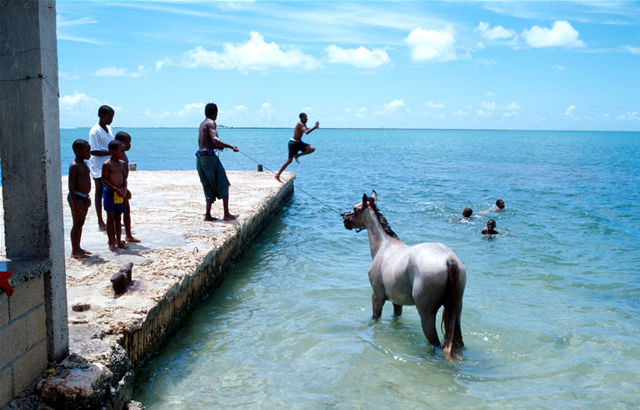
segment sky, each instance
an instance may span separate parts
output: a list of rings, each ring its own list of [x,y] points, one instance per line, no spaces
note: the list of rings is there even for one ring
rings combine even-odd
[[[61,127],[92,127],[97,121],[97,108],[105,103],[117,110],[112,127],[197,127],[204,118],[204,105],[210,101],[219,105],[218,125],[233,127],[295,127],[300,112],[307,112],[310,125],[319,120],[321,128],[394,128],[640,131],[640,2],[506,2],[375,1],[357,2],[272,1],[168,2],[136,1],[118,2],[57,0],[57,25]]]

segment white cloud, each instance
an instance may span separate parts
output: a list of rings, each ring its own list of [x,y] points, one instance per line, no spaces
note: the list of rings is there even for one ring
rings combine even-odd
[[[365,108],[360,108],[356,114],[357,117],[361,118],[365,118],[366,114],[369,111]]]
[[[474,31],[480,32],[482,37],[488,40],[493,40],[509,38],[513,38],[517,37],[517,33],[513,30],[505,28],[501,26],[496,26],[493,28],[489,29],[489,23],[480,22],[478,26]]]
[[[77,91],[72,95],[64,95],[60,97],[59,101],[59,105],[60,111],[75,112],[95,112],[96,117],[99,106],[103,105],[100,101],[96,99],[91,97],[86,94]]]
[[[271,116],[275,114],[275,110],[272,107],[270,103],[263,103],[259,112],[260,112],[260,114],[268,116]]]
[[[521,109],[521,105],[520,107],[517,103],[514,102],[512,102],[503,108],[506,110],[517,110]]]
[[[426,30],[419,27],[412,31],[404,41],[408,44],[411,49],[411,56],[414,61],[443,62],[457,59],[454,47],[456,41],[451,33],[445,32],[441,32],[434,30]]]
[[[562,21],[556,21],[551,29],[534,26],[529,30],[525,29],[521,35],[529,45],[535,48],[552,47],[563,47],[568,48],[581,47],[585,46],[584,42],[578,38],[580,34],[571,25],[568,21],[560,20]]]
[[[475,65],[480,67],[483,68],[490,68],[490,67],[498,64],[495,60],[491,59],[487,60],[488,59],[475,59],[474,61]]]
[[[522,109],[520,105],[514,102],[512,102],[509,104],[505,106],[498,105],[494,102],[484,102],[484,101],[480,103],[481,107],[487,110],[517,110]]]
[[[88,17],[84,17],[74,20],[65,20],[61,15],[57,15],[56,21],[56,25],[58,28],[62,27],[75,26],[80,25],[93,24],[97,23],[97,21]]]
[[[430,101],[429,101],[425,103],[425,106],[429,108],[440,109],[438,108],[443,108],[446,106],[442,103],[434,103]]]
[[[218,69],[261,70],[272,68],[292,68],[313,69],[319,66],[318,61],[312,57],[304,54],[296,48],[283,50],[274,42],[266,43],[263,38],[258,32],[252,31],[249,39],[246,43],[235,46],[228,43],[224,44],[222,54],[215,51],[207,51],[201,45],[187,52],[183,58],[182,65],[190,68],[207,67]]]
[[[572,113],[576,108],[574,105],[570,105],[565,112],[564,116],[570,116]]]
[[[616,120],[621,121],[627,120],[632,121],[640,121],[640,117],[638,113],[639,112],[630,112],[626,115],[624,115],[624,114],[616,116]]]
[[[563,70],[567,70],[565,69],[567,68],[561,65],[555,64],[557,65],[552,66],[551,69]]]
[[[485,96],[495,96],[495,93],[490,91],[489,91],[485,93]]]
[[[122,76],[136,78],[148,72],[145,70],[143,65],[138,66],[138,71],[134,72],[129,71],[128,69],[112,67],[102,68],[98,69],[94,74],[96,76],[114,77],[118,77]]]
[[[181,117],[188,117],[193,116],[197,113],[200,116],[204,116],[205,103],[192,103],[192,104],[188,104],[184,106],[184,108],[176,113],[176,116]]]
[[[483,42],[479,42],[476,44],[476,48],[479,49],[485,49],[486,47]]]
[[[404,103],[403,99],[399,99],[401,100],[395,100],[388,104],[384,104],[384,108],[375,112],[376,115],[383,115],[388,116],[393,114],[404,109],[405,111],[409,111],[406,107],[405,103]]]
[[[460,110],[457,111],[451,113],[453,114],[451,115],[456,116],[466,116],[468,115],[467,112],[464,112]]]
[[[497,103],[493,102],[488,103],[483,101],[482,103],[481,101],[481,106],[486,109],[491,110],[495,110],[496,108],[496,104]]]
[[[328,55],[328,62],[335,64],[347,64],[359,68],[374,68],[388,63],[391,61],[386,51],[379,49],[368,50],[368,49],[362,46],[356,49],[343,49],[334,45],[329,45],[325,51]]]
[[[632,54],[640,54],[640,48],[636,47],[632,47],[632,46],[627,45],[623,47],[625,50]]]

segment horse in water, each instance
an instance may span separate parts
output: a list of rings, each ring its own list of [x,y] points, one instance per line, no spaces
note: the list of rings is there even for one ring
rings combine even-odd
[[[464,347],[460,324],[463,298],[466,281],[466,270],[461,262],[451,249],[440,243],[424,243],[413,246],[408,246],[402,242],[389,226],[384,216],[377,209],[377,195],[374,190],[370,198],[364,193],[361,203],[355,205],[352,212],[343,214],[345,228],[351,230],[355,228],[357,232],[367,229],[373,261],[369,269],[368,274],[373,291],[372,296],[373,318],[380,318],[385,300],[389,300],[393,303],[395,316],[402,315],[402,305],[415,305],[420,316],[423,331],[428,341],[435,346],[441,346],[436,327],[436,314],[439,308],[444,305],[442,320],[444,327],[444,340],[443,352],[449,359],[456,358],[455,350]]]

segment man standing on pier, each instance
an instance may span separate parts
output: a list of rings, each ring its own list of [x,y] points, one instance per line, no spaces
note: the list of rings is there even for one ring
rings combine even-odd
[[[216,104],[210,103],[205,106],[205,120],[200,124],[198,137],[199,149],[196,153],[197,161],[197,169],[204,191],[206,199],[206,212],[204,221],[215,221],[216,219],[211,216],[211,207],[216,198],[223,200],[224,215],[223,220],[228,221],[237,219],[239,215],[232,215],[229,211],[228,200],[230,184],[225,170],[216,154],[216,150],[221,151],[225,148],[229,148],[236,152],[240,151],[237,147],[226,143],[218,138],[216,122],[218,111]]]

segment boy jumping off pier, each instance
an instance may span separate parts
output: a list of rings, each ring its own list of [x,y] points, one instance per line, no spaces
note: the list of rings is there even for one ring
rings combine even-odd
[[[68,182],[69,193],[67,197],[72,213],[73,225],[71,229],[70,235],[72,251],[70,256],[73,258],[87,258],[93,253],[81,248],[80,243],[81,242],[82,230],[91,201],[89,194],[91,190],[91,175],[90,170],[85,161],[91,158],[90,152],[91,148],[89,143],[85,140],[81,139],[77,139],[72,145],[75,156],[69,167]]]
[[[289,153],[288,158],[279,171],[275,176],[275,179],[279,182],[283,183],[280,178],[280,176],[292,161],[294,158],[299,164],[298,157],[310,154],[316,149],[312,146],[303,142],[301,138],[303,134],[308,134],[314,130],[319,128],[319,122],[316,121],[314,128],[308,129],[306,125],[308,119],[306,113],[302,113],[299,115],[300,121],[295,125],[294,134],[288,144]]]
[[[102,181],[104,185],[103,193],[104,209],[107,214],[106,228],[108,240],[109,249],[114,252],[120,249],[129,249],[121,239],[121,216],[123,212],[124,204],[124,199],[127,195],[127,180],[125,176],[125,167],[123,159],[125,155],[125,146],[121,141],[113,140],[107,145],[111,155],[110,159],[104,162],[102,168]]]
[[[237,219],[239,215],[232,215],[229,211],[229,189],[230,183],[227,177],[226,172],[215,151],[217,150],[221,151],[225,148],[229,148],[236,152],[240,151],[237,147],[226,143],[219,139],[218,135],[216,122],[218,111],[217,104],[210,103],[205,106],[205,120],[200,124],[198,139],[199,149],[196,153],[197,161],[197,170],[204,190],[206,201],[206,210],[204,221],[215,221],[211,214],[211,207],[217,198],[223,200],[224,215],[223,220],[228,221]]]
[[[123,219],[125,230],[125,242],[140,242],[140,240],[132,236],[131,227],[131,217],[130,204],[129,202],[132,197],[131,191],[127,189],[127,193],[123,203]],[[131,146],[131,136],[127,132],[121,131],[116,134],[115,139],[122,142],[125,146],[125,153],[123,158],[125,171],[125,178],[128,183],[129,169],[129,161],[126,152],[130,150]]]

